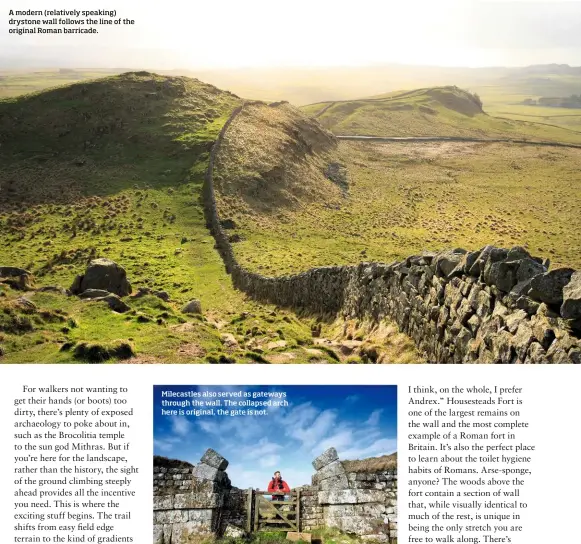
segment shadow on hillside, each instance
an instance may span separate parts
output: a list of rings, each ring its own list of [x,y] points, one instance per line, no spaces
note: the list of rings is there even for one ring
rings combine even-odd
[[[89,82],[83,82],[11,99],[0,101],[0,143],[2,150],[0,161],[0,208],[22,204],[71,203],[84,196],[107,196],[135,186],[170,187],[183,182],[192,167],[205,161],[222,124],[238,101],[237,97],[193,79],[163,77],[143,72],[136,72]]]

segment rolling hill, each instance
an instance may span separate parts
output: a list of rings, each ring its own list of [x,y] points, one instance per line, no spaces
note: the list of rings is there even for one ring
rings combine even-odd
[[[249,205],[240,173],[245,159],[248,140],[239,135],[254,133],[257,117],[272,114],[272,108],[258,105],[236,120],[226,136],[227,145],[219,156],[221,182],[218,186],[221,217],[236,217],[238,243],[233,246],[239,262],[247,269],[269,275],[296,273],[315,267],[367,261],[392,262],[423,251],[460,247],[476,250],[488,244],[506,247],[521,245],[549,256],[556,265],[581,267],[579,196],[581,148],[543,147],[520,144],[451,141],[379,143],[371,141],[341,141],[329,158],[341,173],[345,188],[338,193],[336,184],[321,179],[320,173],[301,176],[302,189],[293,206],[274,205],[268,194],[274,194],[274,188],[260,193],[266,196],[257,206]],[[363,114],[355,103],[334,103],[317,118],[328,125],[349,107],[355,106],[354,113],[345,122],[361,119],[376,121],[372,114],[382,108],[394,123],[389,126],[394,136],[406,135],[404,123],[414,124],[430,135],[458,125],[441,123],[441,115],[422,111],[429,107],[439,112],[447,112],[447,119],[464,123],[491,123],[473,96],[453,88],[441,90],[417,91],[362,102]],[[288,177],[266,180],[269,172],[276,171],[290,175],[294,168],[291,154],[280,152],[279,141],[284,131],[277,137],[264,137],[253,153],[261,149],[262,159],[254,161],[265,166],[256,176],[284,188],[290,181]],[[322,111],[320,103],[310,111]],[[542,131],[539,139],[549,139]],[[462,134],[475,134],[464,128]],[[359,128],[364,134],[371,129]]]
[[[254,302],[234,289],[210,233],[202,202],[204,179],[211,159],[218,218],[239,266],[269,277],[304,271],[315,266],[402,260],[414,253],[459,247],[478,249],[489,243],[505,247],[519,245],[548,256],[558,265],[579,266],[581,227],[579,220],[580,149],[476,142],[399,142],[395,144],[340,141],[334,134],[393,136],[444,136],[572,141],[579,135],[558,127],[500,119],[486,114],[477,95],[451,86],[396,92],[366,99],[313,104],[300,110],[285,102],[251,102],[194,79],[133,72],[0,100],[0,362],[96,362],[124,360],[136,363],[179,362],[242,363],[419,362],[413,342],[388,321],[375,325],[296,313]],[[96,258],[111,259],[123,267],[134,289],[118,312],[103,301],[88,301],[72,294],[75,279]],[[26,269],[34,279],[25,288],[9,278],[12,268]]]
[[[562,142],[581,143],[581,133],[561,127],[545,125],[523,121],[500,118],[489,115],[484,111],[482,101],[478,95],[453,86],[444,86],[397,92],[356,100],[317,103],[302,107],[303,111],[315,118],[326,128],[338,135],[362,135],[392,137],[405,136],[414,137],[431,136],[485,138],[502,138],[557,141]]]
[[[241,101],[237,96],[191,78],[159,76],[145,72],[134,72],[7,99],[0,101],[0,267],[15,267],[29,271],[34,278],[33,290],[22,292],[11,281],[0,281],[0,362],[92,362],[124,360],[137,363],[174,362],[336,362],[336,358],[312,346],[311,331],[317,320],[252,302],[233,288],[206,225],[200,196],[210,150],[226,119]],[[124,268],[133,287],[133,294],[122,299],[130,308],[124,312],[112,311],[105,303],[91,302],[66,293],[78,274],[83,274],[90,259],[109,258]],[[187,313],[184,306],[193,299],[201,303],[202,313]]]

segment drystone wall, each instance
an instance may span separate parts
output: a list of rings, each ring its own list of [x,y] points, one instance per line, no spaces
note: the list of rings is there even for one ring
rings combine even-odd
[[[313,465],[317,471],[313,478],[313,485],[318,487],[317,498],[319,519],[324,527],[338,529],[346,533],[355,534],[365,539],[381,542],[389,542],[397,537],[397,467],[366,468],[362,462],[362,469],[355,471],[347,469],[344,462],[340,461],[335,448],[330,448],[314,461]]]
[[[224,514],[224,506],[230,494],[231,485],[225,470],[229,463],[213,450],[208,449],[197,466],[190,466],[186,463],[176,467],[154,460],[153,479],[154,485],[153,544],[175,544],[186,540],[191,534],[215,534],[219,532]]]
[[[232,487],[225,470],[229,462],[210,448],[196,466],[163,458],[155,458],[153,471],[154,503],[153,524],[153,544],[174,544],[187,541],[191,535],[242,536],[246,533],[249,509],[249,491]],[[393,542],[397,537],[397,470],[394,462],[387,467],[366,468],[365,461],[357,462],[363,467],[356,470],[349,468],[350,462],[340,462],[335,448],[330,448],[312,462],[316,472],[313,476],[312,485],[294,489],[300,489],[300,530],[306,532],[324,528],[333,528],[367,539],[380,542]]]
[[[212,150],[204,187],[206,221],[235,286],[257,300],[287,307],[319,313],[335,313],[346,318],[381,320],[387,318],[395,321],[402,331],[410,336],[430,363],[581,363],[581,272],[566,268],[549,270],[549,261],[531,255],[521,247],[506,249],[487,246],[478,251],[458,249],[437,253],[425,252],[394,264],[362,263],[358,265],[314,268],[300,274],[275,277],[267,277],[246,270],[239,265],[217,212],[213,181],[214,163],[229,125],[242,110],[242,105],[232,115],[223,128]]]

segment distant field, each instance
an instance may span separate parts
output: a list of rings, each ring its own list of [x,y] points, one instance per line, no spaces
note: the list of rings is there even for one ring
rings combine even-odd
[[[581,68],[569,68],[569,73],[562,73],[561,69],[551,66],[528,68],[486,68],[474,69],[425,66],[385,65],[379,66],[345,67],[314,67],[254,68],[211,70],[197,70],[179,69],[171,71],[163,71],[150,67],[152,71],[171,76],[182,75],[199,79],[246,98],[273,101],[286,100],[297,106],[329,100],[341,100],[372,96],[399,90],[448,85],[455,85],[478,93],[482,97],[486,111],[498,102],[505,105],[540,96],[567,96],[578,93],[581,88]],[[0,96],[11,96],[75,81],[79,77],[84,79],[118,73],[128,70],[101,71],[78,68],[71,73],[58,74],[59,68],[21,71],[0,71],[0,76],[9,76],[5,81],[0,80]]]
[[[581,109],[557,108],[537,106],[532,106],[521,104],[525,99],[537,99],[541,96],[567,96],[574,93],[578,93],[581,88],[581,76],[553,76],[545,81],[541,78],[524,80],[517,83],[506,82],[495,85],[484,86],[477,89],[483,101],[485,112],[493,116],[523,121],[553,125],[572,130],[581,132]]]
[[[376,261],[391,262],[422,251],[458,247],[476,249],[488,244],[503,246],[523,245],[535,253],[549,256],[554,264],[581,267],[581,150],[548,148],[540,150],[532,146],[464,143],[380,144],[342,142],[339,149],[350,176],[349,194],[337,210],[325,202],[314,201],[297,210],[276,216],[249,217],[240,227],[245,240],[234,246],[240,260],[251,269],[276,274],[300,271],[316,265]]]
[[[0,70],[0,98],[13,97],[54,87],[91,79],[112,75],[119,73],[118,71],[108,70],[61,70],[15,71],[4,71]]]
[[[552,125],[572,130],[577,131],[581,134],[581,109],[532,106],[517,104],[501,104],[488,107],[488,112],[492,115],[520,121],[524,121]]]

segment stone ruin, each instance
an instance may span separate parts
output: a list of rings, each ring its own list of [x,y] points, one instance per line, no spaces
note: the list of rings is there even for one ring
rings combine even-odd
[[[323,527],[338,529],[345,533],[357,535],[363,539],[380,542],[390,542],[397,538],[397,469],[394,461],[388,461],[383,466],[370,463],[366,467],[366,461],[344,462],[340,461],[335,448],[330,448],[312,462],[316,472],[312,480],[312,485],[301,488],[304,530],[311,530]]]
[[[154,458],[154,477],[153,481],[154,497],[154,529],[153,540],[154,544],[171,544],[180,542],[191,534],[215,534],[220,532],[220,516],[232,486],[225,471],[229,462],[213,450],[209,448],[196,466],[183,462],[167,460],[163,458]]]
[[[397,468],[394,456],[358,461],[340,461],[335,448],[330,448],[312,462],[316,472],[312,478],[312,484],[292,489],[300,491],[300,530],[306,532],[330,527],[371,541],[388,543],[397,539]],[[209,448],[196,466],[183,462],[154,456],[153,481],[154,521],[153,544],[174,544],[184,542],[192,535],[244,536],[247,530],[248,514],[252,515],[252,506],[249,507],[249,490],[233,487],[225,471],[229,462],[213,450]]]

